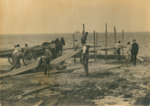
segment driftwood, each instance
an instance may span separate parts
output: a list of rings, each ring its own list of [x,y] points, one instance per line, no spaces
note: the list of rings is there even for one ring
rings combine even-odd
[[[46,89],[51,87],[58,86],[60,84],[56,84],[52,85],[41,87],[34,89],[33,89],[22,94],[18,95],[12,98],[15,98],[16,100],[16,98],[19,99],[20,99],[25,96],[32,93]]]
[[[40,106],[43,102],[43,100],[41,100],[34,105],[35,106]]]

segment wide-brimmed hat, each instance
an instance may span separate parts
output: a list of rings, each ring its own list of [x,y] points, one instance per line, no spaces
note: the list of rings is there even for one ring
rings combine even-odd
[[[17,44],[16,47],[19,47],[21,45]]]
[[[133,41],[136,41],[134,38]]]

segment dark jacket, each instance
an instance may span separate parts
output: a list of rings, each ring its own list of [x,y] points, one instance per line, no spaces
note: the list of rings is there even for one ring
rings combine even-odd
[[[132,54],[137,55],[139,50],[139,47],[137,43],[133,43],[132,45],[131,52]]]

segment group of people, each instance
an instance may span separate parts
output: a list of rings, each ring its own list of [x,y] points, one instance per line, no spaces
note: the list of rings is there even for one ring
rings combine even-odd
[[[44,46],[49,46],[51,50],[53,59],[54,59],[62,55],[63,49],[64,44],[65,46],[65,42],[64,37],[60,37],[62,38],[57,38],[54,40],[50,42],[45,42],[41,45]]]
[[[12,66],[10,70],[13,70],[15,68],[20,68],[21,67],[20,60],[22,59],[23,64],[26,65],[26,63],[24,61],[24,57],[26,53],[28,46],[29,45],[25,44],[25,47],[23,51],[21,49],[19,44],[15,45],[14,46],[14,50],[12,55],[12,59],[13,67]]]
[[[39,66],[44,63],[45,69],[45,70],[49,70],[49,65],[47,64],[49,64],[51,59],[53,59],[57,58],[57,57],[62,55],[63,47],[65,45],[65,41],[63,37],[59,38],[56,38],[56,40],[49,42],[51,43],[45,42],[42,44],[43,50],[40,51],[42,51],[42,55],[39,63]],[[25,55],[29,55],[27,53],[28,50],[29,52],[28,45],[29,44],[25,44],[25,47],[22,49],[21,49],[19,44],[15,45],[14,46],[14,50],[12,56],[12,61],[13,65],[10,70],[13,70],[15,68],[19,68],[21,67],[20,60],[22,59],[23,64],[26,65],[25,61],[24,60],[25,57],[28,57]],[[32,54],[35,55],[37,54]],[[45,72],[46,74],[46,71]]]
[[[36,68],[36,72],[42,65],[43,63],[44,65],[44,75],[46,75],[48,70],[48,75],[49,77],[50,66],[50,62],[52,59],[52,53],[50,47],[43,47],[44,52],[40,59],[40,60],[37,67]]]
[[[44,63],[44,74],[46,75],[48,70],[48,74],[49,76],[50,65],[50,61],[55,58],[56,58],[61,55],[62,55],[63,47],[65,45],[65,41],[63,37],[61,38],[55,38],[57,39],[51,42],[50,43],[46,42],[42,44],[43,48],[43,54],[40,59],[39,63],[36,69],[37,70],[38,70],[40,66]],[[80,61],[83,65],[85,73],[85,76],[88,76],[88,66],[89,54],[89,50],[90,46],[86,44],[86,43],[88,32],[87,32],[82,36],[81,41],[82,47]],[[135,38],[134,40],[133,38],[132,45],[130,45],[130,42],[127,42],[127,45],[125,53],[126,53],[126,62],[128,63],[131,61],[135,66],[136,64],[136,60],[139,49],[138,43],[137,45]],[[11,70],[15,68],[16,67],[20,67],[20,60],[21,58],[23,62],[25,66],[26,65],[24,61],[24,57],[27,50],[28,46],[26,43],[25,46],[23,53],[22,51],[19,44],[18,44],[13,47],[15,47],[14,51],[12,55],[14,65],[13,66],[11,69]],[[121,41],[117,41],[119,42],[116,45],[116,52],[118,55],[118,59],[120,62],[120,58],[121,50],[123,47],[121,45]],[[79,47],[77,40],[75,40],[74,49],[75,50],[77,50]]]
[[[64,44],[65,46],[65,41],[63,37],[61,38],[55,38],[57,39],[49,43],[44,43],[42,44],[43,48],[43,52],[44,51],[42,56],[41,56],[40,60],[36,69],[36,71],[40,68],[43,63],[44,65],[44,75],[46,75],[48,71],[48,77],[50,74],[49,75],[50,67],[50,62],[51,60],[56,58],[62,55],[63,49]]]
[[[126,57],[126,59],[127,65],[130,61],[130,59],[132,63],[136,66],[136,60],[139,50],[139,46],[135,39],[132,40],[132,46],[129,41],[128,43],[127,41],[127,46],[125,51]],[[117,45],[116,43],[116,50],[118,57],[119,62],[120,60],[120,55],[122,47],[121,45],[121,41],[118,41]]]

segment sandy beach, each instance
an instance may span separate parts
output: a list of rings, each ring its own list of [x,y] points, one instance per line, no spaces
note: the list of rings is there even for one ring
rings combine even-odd
[[[83,67],[80,63],[78,57],[76,63],[73,62],[73,57],[65,61],[67,68],[63,70],[59,70],[53,69],[50,72],[50,76],[44,76],[44,73],[42,69],[35,73],[33,71],[18,75],[14,76],[6,77],[0,79],[1,85],[0,89],[1,99],[1,104],[4,106],[11,106],[9,105],[17,106],[22,105],[27,106],[31,106],[40,103],[40,106],[51,106],[55,105],[60,106],[73,105],[77,106],[82,105],[90,106],[97,105],[101,106],[102,105],[121,105],[125,106],[132,105],[145,105],[150,104],[150,82],[149,84],[150,76],[149,66],[150,64],[149,57],[143,62],[137,60],[137,67],[131,65],[127,68],[123,59],[120,63],[115,59],[106,59],[108,60],[97,58],[95,62],[92,58],[89,61],[89,76],[85,77]],[[1,70],[1,74],[7,72],[8,68],[8,63],[7,66],[2,65],[5,70]],[[3,61],[4,63],[8,61]]]

